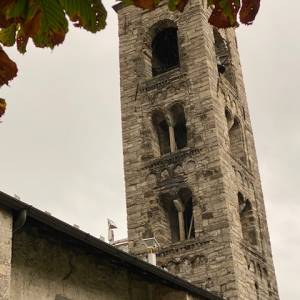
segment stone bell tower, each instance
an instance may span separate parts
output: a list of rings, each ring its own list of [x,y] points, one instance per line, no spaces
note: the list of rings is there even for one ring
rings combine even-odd
[[[157,255],[158,265],[196,285],[206,288],[228,299],[279,299],[278,294],[260,179],[235,34],[234,30],[216,30],[207,21],[210,12],[203,0],[190,0],[183,13],[169,11],[165,1],[155,11],[147,11],[131,6],[115,5],[119,21],[122,124],[128,224],[129,249],[132,254],[139,256],[146,252],[142,240],[146,238],[155,237],[160,245]]]

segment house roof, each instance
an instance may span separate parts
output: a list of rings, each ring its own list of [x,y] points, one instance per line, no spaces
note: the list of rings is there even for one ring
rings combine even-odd
[[[141,260],[136,257],[124,252],[89,234],[52,216],[48,213],[40,210],[5,193],[0,191],[0,206],[10,210],[14,213],[17,213],[25,209],[27,212],[27,218],[31,218],[39,222],[80,242],[96,251],[100,254],[103,253],[110,257],[124,267],[146,278],[160,282],[170,287],[188,292],[193,295],[203,297],[201,298],[212,300],[221,300],[221,298],[178,277],[160,268]]]

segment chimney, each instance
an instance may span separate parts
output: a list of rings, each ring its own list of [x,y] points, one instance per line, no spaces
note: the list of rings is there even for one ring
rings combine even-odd
[[[156,253],[150,252],[147,254],[147,259],[148,263],[149,263],[156,266]]]
[[[151,237],[153,238],[147,238],[142,240],[147,250],[147,259],[148,263],[152,264],[156,266],[156,252],[157,252],[159,248],[159,244],[155,238],[156,237]]]
[[[115,222],[110,219],[107,219],[108,223],[108,240],[111,245],[114,241],[114,232],[113,230],[117,228],[117,227],[115,223]]]

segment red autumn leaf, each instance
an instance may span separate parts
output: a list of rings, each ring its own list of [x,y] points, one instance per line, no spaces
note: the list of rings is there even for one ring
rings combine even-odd
[[[59,32],[54,32],[49,35],[49,39],[50,39],[53,45],[58,45],[62,43],[64,41],[66,33],[63,31],[57,31]]]
[[[257,14],[260,7],[260,0],[243,0],[242,2],[242,6],[240,12],[240,19],[241,23],[248,25],[252,24]]]
[[[155,9],[156,5],[155,7],[155,1],[153,0],[133,0],[133,4],[138,7],[140,8],[152,10]]]
[[[179,1],[179,2],[176,6],[176,10],[181,11],[179,12],[183,12],[183,11],[185,7],[188,2],[188,0],[183,0]]]
[[[30,37],[34,37],[37,33],[40,27],[41,16],[42,14],[40,10],[38,10],[33,16],[33,17],[25,21],[19,31],[17,35],[16,41],[17,43],[17,48],[21,53],[25,53],[27,44]]]
[[[230,24],[228,19],[224,14],[224,13],[221,8],[217,5],[216,5],[211,14],[211,15],[208,20],[210,24],[218,28],[225,28],[230,27]]]
[[[0,87],[5,84],[6,84],[15,77],[16,77],[18,70],[16,65],[8,56],[0,46]]]
[[[24,26],[24,31],[27,36],[32,37],[38,32],[40,25],[41,18],[42,14],[40,10],[38,10],[32,19],[25,23]]]
[[[77,14],[70,16],[70,20],[72,21],[74,26],[77,27],[82,27],[82,22],[79,15]]]
[[[214,26],[218,28],[223,28],[234,27],[238,26],[237,20],[236,22],[238,12],[240,8],[240,6],[233,0],[222,1],[223,6],[221,8],[220,1],[221,0],[213,0],[211,1],[214,6],[212,13],[209,19],[209,23]]]
[[[6,108],[6,101],[4,99],[0,98],[0,119],[1,117],[5,112]]]
[[[9,26],[12,22],[12,20],[7,20],[5,16],[5,15],[0,12],[0,26],[1,28],[5,28]]]
[[[5,8],[16,1],[17,0],[1,0],[0,5],[0,10],[4,9]]]

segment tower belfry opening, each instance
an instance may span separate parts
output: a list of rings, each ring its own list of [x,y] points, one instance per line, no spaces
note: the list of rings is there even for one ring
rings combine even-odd
[[[194,218],[193,211],[193,205],[192,194],[190,190],[186,188],[182,188],[184,189],[179,190],[178,194],[183,204],[184,208],[184,224],[185,238],[188,239],[194,238],[195,236]]]
[[[183,241],[191,239],[195,237],[194,217],[193,212],[193,206],[192,195],[191,191],[187,188],[181,188],[177,193],[173,194],[167,193],[161,194],[159,198],[160,204],[163,208],[164,212],[164,216],[163,221],[166,225],[169,233],[169,241],[174,242]]]
[[[177,36],[177,28],[169,27],[170,28],[165,28],[158,32],[154,38],[152,42],[152,72],[153,76],[159,75],[172,69],[179,66],[179,56]]]
[[[223,38],[218,29],[214,28],[213,27],[214,45],[217,62],[217,67],[219,74],[223,74],[226,79],[233,85],[235,85],[234,72],[233,72],[231,60],[232,60],[229,48],[227,41]]]
[[[179,104],[176,104],[171,107],[170,113],[171,111],[171,116],[173,120],[174,133],[177,149],[181,149],[187,146],[187,132],[185,115],[183,107]]]
[[[253,208],[251,202],[247,199],[245,199],[243,195],[239,192],[238,194],[239,206],[239,213],[242,230],[242,235],[245,242],[250,244],[254,246],[257,245],[257,235],[256,230],[254,213]]]
[[[161,155],[168,153],[171,151],[170,144],[169,127],[166,119],[162,112],[155,112],[152,117],[152,122],[155,129],[159,145]]]
[[[169,232],[169,240],[172,242],[176,242],[180,240],[179,224],[178,219],[178,214],[175,206],[171,196],[168,194],[164,194],[160,196],[160,198],[161,204],[163,208],[165,216],[165,221],[167,228]]]
[[[141,239],[150,234],[157,240],[160,246],[157,256],[157,264],[198,286],[204,287],[228,299],[255,299],[258,292],[261,300],[279,300],[270,244],[254,142],[246,99],[234,29],[225,30],[213,28],[207,20],[208,13],[205,1],[191,0],[182,13],[172,13],[168,10],[167,3],[163,2],[154,10],[145,11],[131,6],[120,5],[117,9],[119,20],[122,122],[129,247],[130,253],[141,257],[146,250]],[[263,271],[261,276],[254,266],[259,265]],[[223,70],[215,64],[222,65]]]

